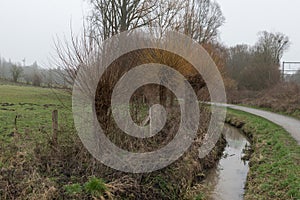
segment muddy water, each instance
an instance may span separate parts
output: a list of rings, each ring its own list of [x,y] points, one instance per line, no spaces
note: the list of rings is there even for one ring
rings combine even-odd
[[[222,157],[216,167],[209,172],[206,179],[206,182],[211,190],[210,198],[216,200],[239,200],[243,199],[244,189],[245,184],[248,171],[248,161],[244,161],[240,158],[244,157],[243,150],[247,144],[248,147],[250,145],[248,141],[244,135],[237,129],[228,125],[226,125],[224,133],[226,138],[227,144]]]

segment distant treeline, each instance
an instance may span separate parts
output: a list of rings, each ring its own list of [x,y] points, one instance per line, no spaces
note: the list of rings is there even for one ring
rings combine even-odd
[[[286,52],[290,45],[290,42],[288,37],[282,33],[275,33],[264,31],[259,33],[259,37],[257,42],[253,46],[242,44],[237,45],[233,47],[227,49],[226,59],[226,63],[225,67],[228,75],[234,80],[235,80],[239,89],[245,89],[258,90],[265,89],[271,87],[275,85],[281,81],[291,81],[300,83],[300,70],[295,74],[288,75],[283,75],[280,69],[280,64],[282,56]]]
[[[21,83],[37,86],[52,87],[67,87],[68,85],[64,76],[65,72],[59,68],[50,68],[48,69],[40,67],[36,62],[30,65],[23,66],[19,63],[15,63],[10,60],[7,61],[5,58],[0,58],[0,79],[16,82]]]
[[[209,50],[208,45],[202,44],[205,48],[208,51],[223,75],[224,82],[227,89],[234,90],[250,90],[257,91],[271,88],[276,85],[283,82],[291,82],[300,83],[300,70],[289,74],[283,73],[280,66],[283,55],[288,49],[290,45],[290,40],[285,34],[278,32],[273,33],[273,32],[262,31],[258,33],[258,38],[254,45],[242,44],[238,44],[232,47],[228,47],[217,41],[211,46],[213,50]]]

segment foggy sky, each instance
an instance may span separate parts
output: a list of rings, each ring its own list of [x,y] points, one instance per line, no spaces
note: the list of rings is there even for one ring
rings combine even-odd
[[[80,0],[0,0],[0,56],[9,59],[9,58],[14,62],[21,62],[25,57],[27,66],[35,61],[46,67],[48,66],[48,59],[51,54],[55,54],[53,41],[57,36],[61,38],[65,36],[69,39],[71,25],[75,33],[79,31],[82,26],[83,15],[86,15],[87,9],[86,1]],[[257,32],[265,30],[275,32],[282,32],[290,37],[292,44],[289,50],[285,55],[283,60],[288,61],[300,61],[300,0],[217,0],[221,7],[226,19],[226,23],[221,29],[221,33],[220,38],[223,43],[229,46],[243,43],[253,45],[257,40]]]
[[[70,39],[71,26],[74,32],[78,32],[82,26],[82,23],[84,11],[84,0],[0,0],[0,56],[7,59],[11,58],[12,62],[20,62],[26,57],[26,64],[29,65],[36,61],[41,65],[47,66],[49,58],[55,53],[54,46],[54,41],[57,37],[62,38],[66,37]]]
[[[258,39],[257,32],[262,31],[281,32],[289,36],[292,44],[288,51],[284,56],[283,61],[300,61],[300,0],[217,0],[226,18],[226,23],[221,29],[221,40],[227,45],[231,46],[242,43],[253,45]]]

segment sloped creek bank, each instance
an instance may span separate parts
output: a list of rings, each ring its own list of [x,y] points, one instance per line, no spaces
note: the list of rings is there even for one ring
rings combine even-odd
[[[223,155],[217,164],[214,168],[208,171],[206,178],[204,182],[208,187],[210,191],[208,195],[208,199],[221,200],[239,200],[243,199],[244,191],[244,187],[246,182],[247,174],[249,170],[247,158],[247,152],[250,148],[250,143],[247,137],[238,129],[229,125],[225,125],[223,134],[225,137],[227,144],[224,150]]]
[[[253,138],[252,130],[247,128],[244,121],[232,116],[228,114],[225,121],[226,123],[223,134],[225,136],[227,144],[224,150],[223,155],[217,164],[216,167],[209,171],[206,178],[205,183],[209,185],[210,190],[208,199],[219,200],[240,200],[244,199],[245,190],[247,189],[247,177],[251,163],[249,163],[250,158],[253,151],[251,145]]]

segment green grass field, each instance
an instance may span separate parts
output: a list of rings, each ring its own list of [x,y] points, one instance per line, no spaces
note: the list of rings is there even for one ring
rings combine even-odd
[[[291,199],[296,200],[300,199],[300,148],[296,141],[282,128],[262,118],[246,113],[239,111],[228,109],[228,114],[227,121],[234,125],[241,124],[246,124],[241,128],[252,141],[252,148],[253,152],[250,159],[250,170],[247,179],[245,199],[253,200],[254,199],[287,199]]]
[[[52,110],[58,110],[59,116],[59,126],[61,130],[67,130],[65,131],[73,130],[73,120],[71,110],[71,95],[63,90],[55,90],[43,88],[25,86],[9,85],[0,85],[0,150],[1,148],[0,157],[0,167],[10,165],[10,157],[14,156],[14,151],[11,145],[22,146],[22,151],[29,152],[33,151],[33,144],[36,143],[46,144],[51,139],[52,125]],[[18,135],[23,139],[17,141]]]
[[[53,110],[59,110],[59,119],[64,119],[65,124],[71,123],[72,120],[71,115],[71,96],[66,92],[62,90],[55,90],[43,88],[20,86],[4,85],[0,85],[0,135],[4,136],[10,134],[14,130],[15,126],[15,119],[17,116],[17,126],[18,132],[23,133],[27,130],[27,132],[37,132],[38,130],[42,131],[51,132],[51,118]]]

